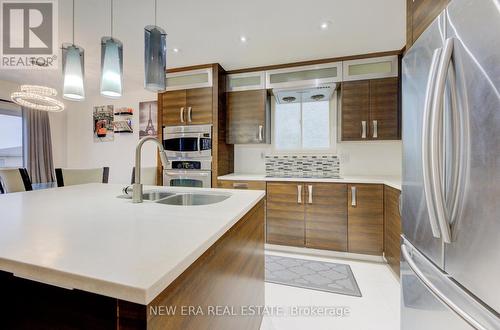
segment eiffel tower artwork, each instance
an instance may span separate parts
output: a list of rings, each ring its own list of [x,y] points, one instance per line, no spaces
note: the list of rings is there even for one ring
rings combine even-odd
[[[149,136],[155,136],[157,135],[157,131],[155,127],[155,123],[153,121],[153,116],[152,111],[153,102],[144,102],[144,103],[148,103],[149,109],[149,113],[146,127],[144,129],[140,129],[140,137]]]

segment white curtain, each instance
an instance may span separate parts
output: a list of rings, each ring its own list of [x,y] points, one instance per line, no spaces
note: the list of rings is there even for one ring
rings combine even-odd
[[[50,125],[48,113],[49,112],[23,108],[23,118],[24,156],[26,167],[31,179],[32,183],[45,183],[54,181],[54,172],[52,148]]]

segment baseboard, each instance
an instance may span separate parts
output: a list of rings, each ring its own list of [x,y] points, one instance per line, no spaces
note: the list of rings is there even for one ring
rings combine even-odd
[[[308,248],[287,246],[271,244],[265,244],[265,250],[270,251],[300,254],[309,256],[324,257],[347,259],[363,261],[375,262],[380,263],[386,263],[384,256],[378,256],[335,251],[324,250]]]

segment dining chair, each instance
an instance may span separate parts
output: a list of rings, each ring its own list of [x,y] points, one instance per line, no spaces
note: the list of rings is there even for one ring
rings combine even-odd
[[[80,169],[55,168],[55,170],[57,185],[59,187],[74,185],[84,184],[89,183],[108,183],[109,173],[109,167],[104,167],[100,168]]]
[[[26,169],[24,168],[0,168],[0,194],[9,193],[27,191],[33,190],[30,178]]]
[[[157,182],[157,167],[142,167],[141,170],[141,183],[145,185],[158,185]],[[131,184],[135,184],[135,165],[132,169]]]

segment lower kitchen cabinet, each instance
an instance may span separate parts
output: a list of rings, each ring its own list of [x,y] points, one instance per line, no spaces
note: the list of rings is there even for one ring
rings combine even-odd
[[[318,183],[305,183],[305,246],[311,248],[335,250],[336,251],[347,251],[347,184]]]
[[[218,182],[218,186],[219,188],[230,189],[237,189],[258,190],[266,190],[266,182],[264,181],[249,181],[243,180],[245,181],[237,180],[239,181],[233,180],[219,180]]]
[[[297,246],[303,247],[305,242],[305,236],[304,207],[303,203],[304,197],[303,184],[299,183],[276,183],[267,183],[267,210],[266,235],[267,243],[273,244]]]
[[[348,252],[377,255],[382,255],[384,248],[384,186],[377,184],[348,184]]]
[[[267,183],[267,243],[343,251],[347,251],[347,185],[332,183],[273,183]]]
[[[391,187],[385,186],[384,191],[384,255],[389,265],[398,276],[400,272],[400,246],[401,224],[401,219],[399,211],[399,200],[401,192],[398,190]]]

